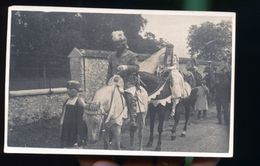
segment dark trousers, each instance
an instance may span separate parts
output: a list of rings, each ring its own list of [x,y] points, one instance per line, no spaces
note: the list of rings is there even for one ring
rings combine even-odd
[[[130,117],[130,121],[133,122],[134,120],[134,122],[136,121],[137,113],[137,106],[136,101],[137,101],[136,97],[131,94],[132,93],[125,92],[124,97],[125,97],[128,110],[128,113]]]
[[[217,114],[218,121],[221,125],[222,121],[222,113],[223,111],[224,119],[225,124],[227,124],[228,126],[230,117],[229,112],[230,112],[229,109],[230,103],[229,105],[229,100],[219,99],[220,100],[216,100],[216,104]]]

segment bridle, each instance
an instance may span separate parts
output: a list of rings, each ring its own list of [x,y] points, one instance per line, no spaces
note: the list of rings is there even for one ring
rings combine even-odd
[[[105,112],[102,107],[102,106],[98,108],[97,111],[94,111],[85,110],[85,113],[92,116],[100,116],[103,122],[105,122],[107,119],[105,119],[105,113],[103,112]],[[107,116],[106,118],[109,118],[109,114],[111,114],[111,111],[114,100],[115,91],[118,90],[119,94],[120,93],[119,86],[115,85],[112,93],[110,98],[111,98],[109,106],[109,113],[108,111]],[[122,94],[120,94],[121,103],[122,103],[123,108],[119,115],[115,118],[115,119],[119,118],[122,114],[125,108],[125,105],[124,100]],[[96,107],[97,104],[93,103],[90,102],[88,108],[91,110],[91,108]]]

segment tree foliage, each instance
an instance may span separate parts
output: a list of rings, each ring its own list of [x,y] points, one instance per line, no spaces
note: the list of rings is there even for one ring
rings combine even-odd
[[[74,47],[87,49],[104,50],[113,50],[113,47],[111,39],[111,32],[115,30],[123,30],[128,39],[128,43],[132,51],[140,53],[152,53],[158,50],[160,47],[155,39],[140,36],[139,34],[144,28],[147,21],[141,15],[125,14],[112,14],[74,13],[46,12],[35,12],[13,11],[12,15],[11,42],[11,54],[12,62],[17,69],[14,69],[18,72],[20,68],[27,68],[27,71],[20,70],[24,74],[30,74],[27,72],[36,67],[43,69],[41,66],[55,66],[58,71],[59,74],[66,72],[68,73],[69,68],[67,56]]]
[[[222,21],[219,23],[215,24],[211,22],[205,22],[200,25],[192,25],[189,30],[188,41],[188,45],[189,51],[191,55],[197,55],[197,58],[200,59],[218,61],[225,57],[231,56],[232,34],[232,26],[231,22],[227,21]]]

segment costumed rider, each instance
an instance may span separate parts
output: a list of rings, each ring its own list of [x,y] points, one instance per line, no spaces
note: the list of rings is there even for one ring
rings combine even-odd
[[[137,114],[137,99],[135,95],[136,89],[137,88],[139,88],[138,73],[139,67],[137,61],[137,56],[134,52],[130,51],[127,43],[127,39],[125,36],[123,31],[116,31],[112,32],[112,39],[116,53],[110,56],[109,59],[108,73],[107,78],[107,83],[111,77],[116,74],[118,74],[123,78],[124,82],[124,96],[127,104],[128,112],[128,113],[130,117],[130,121],[131,129],[135,130],[137,126],[136,122]]]
[[[176,54],[173,54],[173,45],[171,44],[166,47],[165,60],[164,59],[165,65],[165,70],[169,72],[169,77],[171,82],[171,86],[172,104],[172,110],[170,116],[171,117],[173,117],[175,114],[175,110],[176,106],[179,102],[181,98],[187,97],[187,94],[185,90],[185,84],[184,79],[182,75],[179,71],[179,59]]]

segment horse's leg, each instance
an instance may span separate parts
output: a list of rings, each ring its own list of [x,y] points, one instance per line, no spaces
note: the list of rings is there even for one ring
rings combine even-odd
[[[130,128],[130,147],[133,148],[134,148],[134,139],[135,133],[135,129]]]
[[[121,134],[121,126],[117,124],[114,124],[111,128],[111,129],[113,136],[113,141],[112,139],[113,144],[113,148],[117,150],[120,150]]]
[[[142,148],[143,144],[143,130],[145,123],[144,124],[145,119],[145,115],[146,117],[145,113],[139,113],[137,117],[138,118],[137,120],[138,126],[138,130],[139,144],[139,150],[143,150],[143,146]]]
[[[183,130],[181,134],[182,137],[185,137],[186,135],[187,127],[188,121],[189,123],[190,113],[192,109],[192,107],[190,103],[186,102],[187,103],[182,103],[184,104],[185,112],[185,122]]]
[[[110,136],[109,132],[110,134],[109,128],[108,129],[107,127],[103,133],[104,149],[108,149],[109,145],[109,134]]]
[[[164,106],[160,105],[158,107],[159,118],[158,133],[158,140],[157,145],[155,149],[157,151],[161,151],[161,143],[162,145],[161,137],[163,130],[164,121],[165,117],[166,108]]]
[[[149,116],[150,122],[150,131],[149,140],[146,146],[147,147],[152,147],[153,141],[154,124],[155,124],[156,109],[152,104],[151,104],[149,108],[150,108],[149,110],[149,114],[150,118]]]
[[[173,127],[171,131],[171,140],[175,140],[176,138],[176,130],[180,119],[181,111],[182,107],[180,106],[183,104],[179,103],[176,105],[176,112],[174,118],[174,123]]]
[[[112,143],[112,142],[114,135],[112,128],[108,134],[108,140],[110,146]]]
[[[132,150],[134,147],[134,140],[136,129],[137,128],[133,128],[130,124],[130,146]]]

